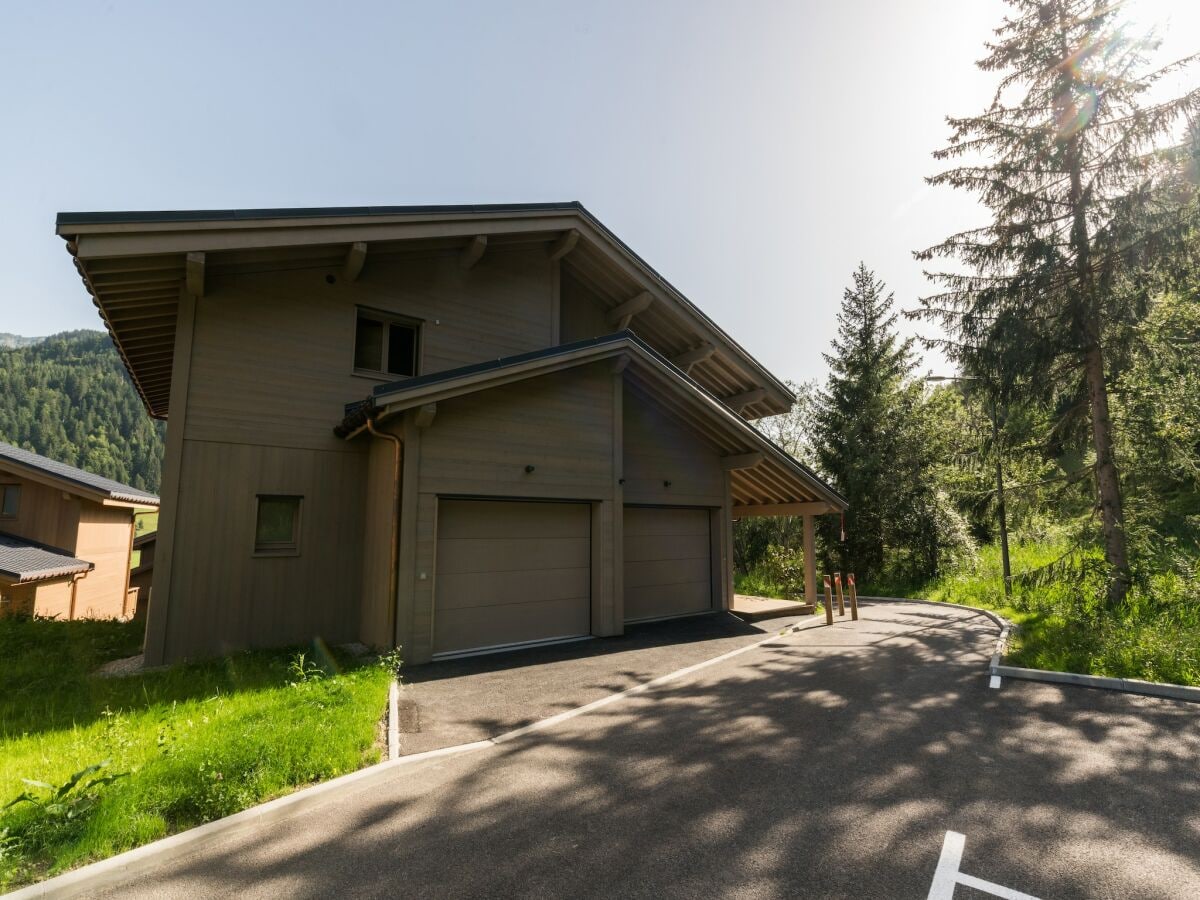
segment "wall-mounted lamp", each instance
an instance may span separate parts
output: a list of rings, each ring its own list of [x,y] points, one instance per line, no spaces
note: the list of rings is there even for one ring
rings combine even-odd
[[[669,480],[664,480],[663,483],[664,488],[668,488],[671,486],[672,482]]]
[[[535,472],[535,466],[530,464],[525,466],[525,471],[527,474]]]

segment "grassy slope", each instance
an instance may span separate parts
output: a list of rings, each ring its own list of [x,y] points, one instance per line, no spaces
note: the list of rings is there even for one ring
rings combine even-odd
[[[108,760],[106,772],[130,774],[100,789],[94,806],[75,821],[55,821],[28,803],[0,811],[0,887],[10,887],[86,861],[101,858],[242,809],[311,782],[328,779],[378,760],[374,729],[385,705],[388,673],[374,665],[322,678],[301,679],[289,668],[294,652],[256,652],[134,677],[99,679],[88,675],[103,661],[137,653],[142,626],[105,622],[0,621],[0,801],[0,806],[25,791],[24,777],[60,785],[75,771]]]
[[[1169,576],[1154,576],[1148,586],[1134,592],[1128,609],[1120,616],[1107,614],[1086,599],[1087,587],[1077,582],[1062,581],[1031,587],[1016,583],[1011,600],[1003,596],[999,548],[984,546],[975,562],[966,569],[919,585],[878,581],[861,589],[862,594],[939,600],[995,610],[1020,626],[1009,645],[1006,663],[1025,667],[1200,686],[1200,614],[1185,584]],[[1055,563],[1068,549],[1056,543],[1027,543],[1012,546],[1013,573],[1030,572]],[[736,577],[737,592],[780,597],[780,589],[760,572]]]
[[[1093,598],[1099,593],[1099,586],[1068,579],[1027,587],[1016,577],[1011,600],[1003,596],[999,548],[984,546],[972,567],[921,585],[875,584],[863,593],[947,601],[995,610],[1019,625],[1006,657],[1006,663],[1025,667],[1200,686],[1200,621],[1182,586],[1168,576],[1158,576],[1131,594],[1128,608],[1119,615],[1107,614]],[[1015,576],[1054,564],[1068,549],[1057,543],[1026,543],[1012,546],[1012,570]]]

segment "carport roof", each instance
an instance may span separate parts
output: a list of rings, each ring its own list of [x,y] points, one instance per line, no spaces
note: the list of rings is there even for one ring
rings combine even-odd
[[[0,577],[11,583],[23,583],[60,578],[89,571],[93,568],[93,563],[73,557],[65,551],[12,535],[0,532]]]
[[[625,375],[631,385],[691,429],[700,431],[719,451],[730,471],[735,516],[762,510],[766,514],[779,514],[795,504],[813,504],[805,512],[831,511],[848,507],[847,501],[804,464],[796,460],[632,332],[625,331],[376,386],[368,399],[347,405],[345,418],[334,430],[342,438],[351,438],[364,431],[368,419],[379,421],[417,407],[509,383],[616,357],[626,357],[630,363]]]

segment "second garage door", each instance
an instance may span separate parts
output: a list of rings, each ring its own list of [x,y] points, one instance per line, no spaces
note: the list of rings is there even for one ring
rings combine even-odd
[[[709,510],[704,508],[630,507],[624,510],[624,541],[625,621],[632,621],[684,615],[707,611],[712,608]]]
[[[516,644],[586,636],[590,633],[590,509],[587,504],[509,501],[443,500],[439,502],[434,615],[434,655],[503,647]]]

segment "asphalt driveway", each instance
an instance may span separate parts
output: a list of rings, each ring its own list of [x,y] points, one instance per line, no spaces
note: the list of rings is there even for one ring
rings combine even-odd
[[[1008,681],[991,690],[984,670],[997,629],[983,616],[948,607],[871,603],[859,622],[840,621],[832,628],[811,626],[674,681],[506,744],[473,753],[414,763],[390,783],[214,847],[111,890],[106,896],[126,898],[275,897],[927,897],[940,866],[945,888],[947,832],[963,835],[964,849],[953,870],[1038,898],[1200,897],[1200,729],[1196,705],[1075,688]],[[954,898],[989,896],[975,888],[959,886]]]

